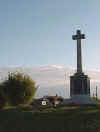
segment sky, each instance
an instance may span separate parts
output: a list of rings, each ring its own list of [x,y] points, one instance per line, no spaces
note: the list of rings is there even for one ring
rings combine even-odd
[[[92,68],[93,69],[99,69],[100,67],[100,10],[100,0],[0,0],[0,67],[9,66],[34,66],[51,65],[51,64],[63,66],[76,68],[76,41],[72,41],[72,35],[76,34],[76,30],[79,29],[86,35],[86,39],[82,41],[83,67],[88,69]]]

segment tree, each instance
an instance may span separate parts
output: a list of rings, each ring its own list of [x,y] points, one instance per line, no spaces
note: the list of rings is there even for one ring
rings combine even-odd
[[[14,106],[25,105],[30,104],[33,99],[36,92],[37,88],[35,81],[31,79],[28,75],[24,75],[23,73],[18,72],[16,73],[10,73],[8,74],[8,78],[7,80],[3,82],[3,87],[4,85],[5,92],[8,97],[8,103]]]

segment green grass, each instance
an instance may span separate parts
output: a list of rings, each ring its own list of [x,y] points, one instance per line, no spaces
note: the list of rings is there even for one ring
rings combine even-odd
[[[100,106],[95,106],[97,107],[67,107],[51,108],[45,107],[47,108],[42,108],[26,110],[16,109],[8,109],[0,111],[0,132],[100,132]]]

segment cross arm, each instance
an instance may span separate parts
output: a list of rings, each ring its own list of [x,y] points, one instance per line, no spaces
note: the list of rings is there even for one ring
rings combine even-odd
[[[84,39],[85,39],[85,35],[83,34],[79,35],[73,35],[72,38],[73,40]]]

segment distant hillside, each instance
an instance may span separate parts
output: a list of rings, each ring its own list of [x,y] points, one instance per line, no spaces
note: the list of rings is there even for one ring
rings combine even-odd
[[[35,66],[31,67],[8,67],[0,68],[0,79],[1,81],[5,79],[7,77],[8,73],[8,72],[12,72],[19,71],[29,75],[33,78],[40,87],[39,86],[38,90],[36,94],[36,97],[42,97],[40,96],[51,94],[49,95],[55,94],[53,95],[57,94],[61,96],[66,97],[68,98],[70,94],[69,83],[69,79],[70,75],[74,75],[72,74],[76,71],[75,70],[71,68],[67,68],[60,66],[52,65],[48,65],[50,66],[41,66],[33,67]],[[95,93],[95,86],[98,85],[98,87],[99,87],[100,87],[100,71],[99,69],[97,70],[91,70],[85,71],[86,75],[87,73],[91,79],[91,93],[92,95],[94,91]],[[98,94],[100,97],[100,92],[99,88],[98,89]]]

